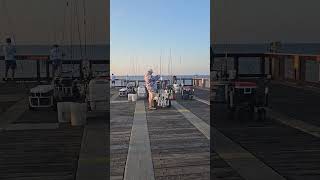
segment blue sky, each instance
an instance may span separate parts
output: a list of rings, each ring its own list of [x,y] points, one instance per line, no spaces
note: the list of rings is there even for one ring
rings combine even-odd
[[[117,75],[142,75],[150,67],[154,68],[155,73],[160,74],[160,53],[162,58],[162,74],[168,74],[168,67],[171,47],[172,67],[173,74],[186,74],[190,75],[197,74],[209,74],[209,66],[210,62],[209,58],[210,36],[210,0],[111,0],[111,27],[111,72]],[[180,55],[182,60],[180,62]]]

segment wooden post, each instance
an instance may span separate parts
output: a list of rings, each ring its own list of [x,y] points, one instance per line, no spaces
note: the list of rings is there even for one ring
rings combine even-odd
[[[300,57],[299,60],[300,58],[300,66],[299,75],[300,79],[298,80],[302,81],[305,81],[306,67],[306,62],[304,58]]]
[[[265,58],[263,55],[260,59],[260,74],[265,75]]]
[[[83,67],[82,62],[81,60],[79,64],[80,72],[80,79],[83,79]]]
[[[49,64],[49,60],[46,60],[46,77],[49,82],[50,78],[50,69],[49,66],[50,68]]]
[[[299,74],[300,70],[300,57],[297,55],[295,55],[294,58],[294,63],[293,61],[294,65],[294,80],[300,80],[300,72]]]
[[[269,58],[269,73],[271,76],[272,78],[273,74],[273,70],[272,68],[273,66],[273,62],[271,57],[269,56],[268,60]]]
[[[279,62],[279,77],[281,80],[285,79],[285,71],[284,73],[285,69],[285,61],[284,63],[285,59],[284,56],[282,56],[278,58]]]
[[[36,61],[37,67],[37,79],[39,83],[41,79],[40,74],[40,61],[38,60]]]
[[[236,56],[234,58],[234,69],[236,72],[235,76],[237,79],[239,72],[238,73],[239,70],[239,58],[240,57]]]

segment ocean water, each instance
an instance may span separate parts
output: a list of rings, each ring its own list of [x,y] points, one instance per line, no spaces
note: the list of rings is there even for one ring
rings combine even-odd
[[[118,79],[133,81],[140,80],[144,80],[144,76],[140,75],[136,76],[131,75],[125,76],[116,76],[115,74],[115,78]],[[201,78],[205,78],[209,79],[211,77],[208,75],[176,75],[177,79],[184,79]],[[163,74],[162,79],[167,80],[171,79],[172,77],[173,76],[164,75]]]

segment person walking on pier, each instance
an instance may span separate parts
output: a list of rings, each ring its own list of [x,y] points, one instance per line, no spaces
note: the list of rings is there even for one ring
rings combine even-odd
[[[146,86],[148,93],[149,110],[154,110],[156,109],[154,103],[154,99],[157,88],[157,84],[156,81],[159,80],[160,76],[159,75],[155,76],[151,75],[153,74],[153,70],[151,69],[150,68],[144,76],[144,78]]]
[[[11,77],[13,81],[15,74],[15,70],[17,65],[16,64],[16,49],[14,45],[12,45],[11,40],[11,38],[7,38],[6,40],[6,44],[3,48],[3,52],[5,59],[5,81],[7,81],[8,73],[9,69],[11,69],[12,75]]]
[[[55,44],[54,46],[53,44],[53,47],[50,52],[50,59],[52,62],[52,75],[53,79],[57,74],[56,73],[57,70],[59,75],[60,74],[62,65],[62,59],[64,55],[59,46],[60,45]]]

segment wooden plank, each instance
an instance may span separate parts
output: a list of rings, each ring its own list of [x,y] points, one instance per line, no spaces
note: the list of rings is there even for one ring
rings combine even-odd
[[[195,96],[194,95],[194,99],[205,104],[210,105],[210,102],[202,99]]]
[[[320,127],[316,126],[300,120],[295,119],[291,117],[286,116],[280,113],[274,111],[270,109],[268,109],[268,115],[273,119],[281,123],[286,125],[304,132],[312,135],[316,137],[320,138]]]
[[[202,120],[196,116],[191,112],[178,103],[179,102],[173,101],[172,103],[173,107],[175,107],[178,111],[179,112],[183,114],[187,120],[189,120],[199,131],[203,133],[204,136],[208,139],[210,139],[210,126]]]
[[[30,123],[22,123],[18,124],[10,124],[5,130],[9,131],[12,130],[29,130],[46,129],[56,129],[60,126],[59,125],[58,123],[41,123],[37,124],[33,123],[34,124]]]
[[[125,169],[124,180],[144,180],[142,179],[150,180],[154,180],[154,173],[151,154],[149,135],[148,131],[146,115],[144,101],[137,101],[132,128],[130,141],[126,165]]]
[[[14,122],[16,120],[27,110],[28,98],[23,98],[23,99],[19,101],[8,109],[7,111],[2,114],[1,113],[0,120],[0,129],[5,129],[9,124]]]
[[[85,126],[81,147],[78,163],[77,173],[76,176],[76,180],[85,180],[89,179],[94,180],[107,179],[108,175],[109,175],[107,170],[108,166],[108,160],[107,140],[108,134],[107,136],[108,128],[105,120],[100,120],[92,122]]]
[[[271,168],[261,161],[259,160],[249,152],[244,149],[239,145],[235,143],[230,139],[222,134],[220,131],[213,127],[211,127],[212,134],[213,138],[214,149],[219,155],[221,157],[246,180],[254,180],[258,179],[263,180],[271,180],[269,179],[278,180],[285,180],[285,178],[280,175]],[[209,125],[202,120],[196,116],[191,112],[176,102],[173,102],[172,105],[180,112],[201,132],[210,140],[210,129]]]
[[[154,111],[147,111],[147,116],[151,147],[152,156],[155,173],[155,177],[157,180],[166,179],[191,179],[206,180],[210,179],[210,152],[208,139],[200,132],[180,113],[174,108],[160,108]]]

